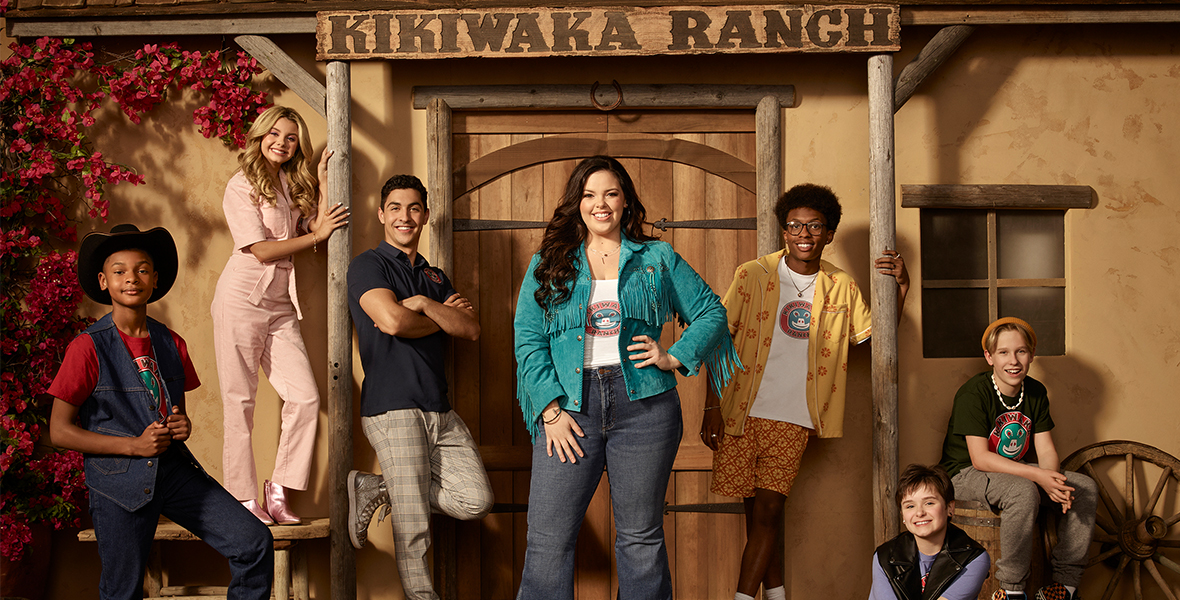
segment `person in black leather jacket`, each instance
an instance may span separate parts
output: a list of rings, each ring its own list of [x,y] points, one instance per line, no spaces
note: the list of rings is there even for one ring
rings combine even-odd
[[[960,529],[949,522],[954,506],[954,488],[945,470],[938,466],[928,467],[911,463],[903,472],[899,480],[897,497],[906,531],[878,547],[873,559],[873,582],[869,600],[967,600],[976,598],[989,571],[990,558],[985,549]]]

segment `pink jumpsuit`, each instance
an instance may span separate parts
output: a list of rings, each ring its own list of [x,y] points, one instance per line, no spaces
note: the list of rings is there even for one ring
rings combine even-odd
[[[288,489],[305,490],[308,484],[319,410],[318,389],[297,320],[302,318],[297,299],[293,264],[290,256],[262,264],[246,247],[261,241],[279,241],[296,237],[300,212],[289,199],[285,173],[280,175],[281,190],[276,193],[276,205],[256,204],[250,198],[253,187],[240,171],[228,182],[222,206],[234,241],[234,249],[218,282],[212,306],[216,358],[224,413],[224,487],[241,502],[258,498],[258,485],[251,440],[259,366],[283,401],[281,431],[272,481]]]

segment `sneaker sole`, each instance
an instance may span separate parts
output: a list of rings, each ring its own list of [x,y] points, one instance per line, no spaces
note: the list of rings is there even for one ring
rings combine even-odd
[[[350,540],[355,549],[362,549],[364,544],[360,542],[357,536],[356,525],[357,521],[355,484],[359,471],[353,470],[348,473],[347,482],[348,498],[349,502],[348,507],[348,528]]]

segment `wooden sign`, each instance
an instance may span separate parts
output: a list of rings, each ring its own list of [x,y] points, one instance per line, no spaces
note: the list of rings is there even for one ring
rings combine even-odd
[[[799,52],[888,52],[900,49],[900,21],[898,5],[780,5],[689,7],[498,8],[465,10],[331,11],[317,13],[317,60],[396,59],[422,59],[467,57],[625,56],[726,53],[735,54]]]

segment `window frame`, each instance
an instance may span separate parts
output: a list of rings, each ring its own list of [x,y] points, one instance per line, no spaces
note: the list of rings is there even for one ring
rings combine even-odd
[[[1050,210],[1062,212],[1063,239],[1068,242],[1064,229],[1064,214],[1071,208],[1093,208],[1097,203],[1097,195],[1091,186],[1073,185],[925,185],[903,184],[901,207],[906,208],[931,209],[960,209],[986,212],[986,242],[987,278],[941,279],[928,279],[923,272],[921,289],[987,289],[988,323],[998,318],[1000,289],[1043,287],[1068,289],[1067,277],[1053,278],[1000,278],[998,274],[999,266],[998,211],[1013,210]],[[928,350],[923,343],[923,358]],[[923,313],[923,328],[926,323]]]

